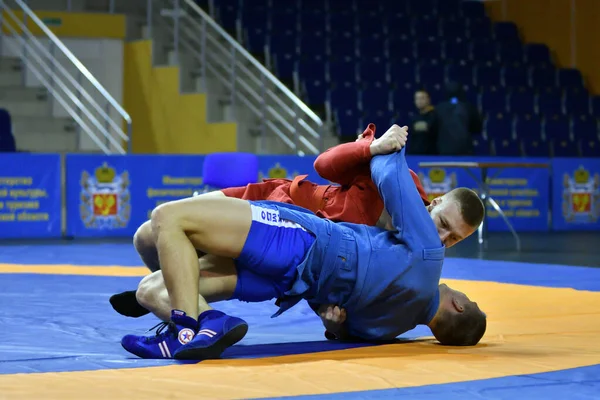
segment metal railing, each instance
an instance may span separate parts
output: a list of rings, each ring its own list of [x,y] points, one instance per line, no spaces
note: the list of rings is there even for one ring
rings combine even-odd
[[[154,28],[166,29],[172,40],[174,62],[178,64],[181,55],[191,56],[198,67],[197,72],[206,89],[206,78],[215,79],[226,88],[233,113],[239,105],[249,111],[255,120],[260,137],[261,149],[265,149],[266,138],[274,136],[283,142],[293,154],[317,154],[324,150],[325,123],[307,105],[290,90],[192,0],[147,0],[146,24],[148,38],[155,39]]]
[[[12,0],[11,5],[15,4],[23,13],[21,18],[14,13],[15,7],[10,7],[7,1],[0,0],[0,12],[4,11],[5,18],[0,17],[0,25],[6,28],[9,33],[4,35],[4,44],[10,47],[20,58],[25,69],[29,69],[77,124],[81,133],[88,135],[97,147],[106,154],[131,152],[131,117],[90,72],[22,0]],[[29,21],[36,25],[43,33],[42,39],[48,39],[48,47],[28,29]],[[82,85],[91,85],[97,93],[90,94]],[[118,115],[116,119],[111,118],[114,109]],[[78,71],[74,74],[68,71],[73,67]],[[125,121],[126,129],[122,129],[122,121]],[[125,141],[127,146],[122,145]]]

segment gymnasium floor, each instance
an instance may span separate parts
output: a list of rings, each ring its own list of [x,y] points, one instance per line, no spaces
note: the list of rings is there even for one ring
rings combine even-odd
[[[130,243],[59,243],[7,244],[0,246],[0,321],[2,328],[0,347],[0,399],[192,399],[277,398],[282,397],[336,399],[389,398],[422,399],[534,399],[541,398],[600,399],[600,268],[550,265],[556,262],[598,266],[598,234],[589,234],[589,258],[577,248],[582,239],[575,239],[571,258],[558,248],[565,240],[547,239],[547,251],[535,249],[516,255],[509,250],[491,249],[488,258],[518,259],[523,256],[539,263],[531,263],[484,260],[470,252],[468,242],[456,255],[472,258],[448,258],[444,268],[444,281],[468,293],[488,314],[488,331],[481,344],[472,348],[449,348],[436,345],[431,339],[428,329],[419,328],[406,334],[398,343],[378,346],[348,346],[325,341],[319,321],[305,305],[294,308],[277,319],[269,319],[276,306],[269,303],[254,304],[224,303],[219,308],[245,318],[250,324],[249,334],[240,344],[228,350],[223,359],[198,363],[138,359],[123,350],[119,342],[123,334],[144,332],[158,322],[152,317],[129,319],[116,314],[107,302],[110,294],[133,288],[145,273]]]

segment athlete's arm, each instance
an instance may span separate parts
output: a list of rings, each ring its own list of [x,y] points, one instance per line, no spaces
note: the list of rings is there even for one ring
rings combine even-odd
[[[354,142],[342,144],[331,148],[318,156],[314,163],[314,170],[323,178],[341,185],[349,185],[358,176],[362,174],[368,173],[369,163],[372,157],[371,148],[375,132],[375,125],[370,123],[363,133],[362,138]]]
[[[405,150],[404,147],[401,151],[387,155],[383,155],[374,157],[371,162],[371,170],[372,178],[384,202],[385,208],[391,216],[393,226],[397,231],[396,236],[401,239],[403,235],[404,217],[404,211],[408,206],[410,212],[412,207],[423,202],[417,191],[414,188],[414,183],[411,177],[405,158]]]

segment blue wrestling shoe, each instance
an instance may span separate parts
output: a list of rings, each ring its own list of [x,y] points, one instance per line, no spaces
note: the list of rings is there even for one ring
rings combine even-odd
[[[173,355],[179,348],[188,343],[193,339],[196,333],[198,324],[194,319],[189,317],[182,311],[176,310],[172,310],[170,322],[163,322],[150,329],[158,328],[155,335],[149,336],[126,335],[121,341],[122,347],[129,352],[142,358],[149,359],[173,358]]]
[[[186,360],[199,360],[216,359],[220,357],[224,350],[238,342],[245,336],[248,330],[248,324],[240,318],[229,316],[220,311],[214,310],[208,310],[199,315],[199,329],[194,339],[185,345],[181,346],[173,355],[175,359]]]

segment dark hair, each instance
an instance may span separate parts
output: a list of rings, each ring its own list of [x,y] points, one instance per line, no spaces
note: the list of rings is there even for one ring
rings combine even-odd
[[[468,303],[463,306],[464,310],[460,313],[453,313],[444,309],[432,331],[435,337],[442,345],[453,346],[474,346],[480,341],[486,331],[487,323],[486,315],[474,305]]]
[[[420,87],[415,90],[415,93],[422,92],[428,95],[429,97],[430,95],[430,94],[428,90],[424,87]]]
[[[477,194],[473,190],[463,187],[452,190],[452,194],[453,196],[459,204],[461,214],[464,222],[473,228],[478,228],[485,216],[485,208],[483,203]]]

